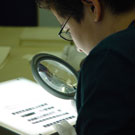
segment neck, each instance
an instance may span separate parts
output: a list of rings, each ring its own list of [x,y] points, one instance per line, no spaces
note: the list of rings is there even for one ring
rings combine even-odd
[[[85,38],[87,42],[84,42],[86,46],[86,49],[84,50],[87,50],[86,54],[89,54],[90,50],[92,50],[97,44],[110,35],[120,31],[126,29],[133,20],[135,20],[135,11],[130,11],[130,12],[119,15],[114,15],[109,12],[110,11],[105,11],[104,16],[102,16],[101,20],[97,22],[92,22],[91,20],[89,25],[87,18],[86,20],[86,24],[87,24],[85,28]],[[89,32],[93,33],[89,36]]]
[[[112,34],[116,33],[127,28],[134,19],[135,21],[135,11],[131,11],[133,12],[129,11],[131,12],[119,15],[115,16],[117,15],[110,15],[108,11],[107,13],[104,17],[104,20],[103,21],[99,21],[96,25],[95,23],[96,27],[94,28],[98,29],[97,30],[96,29],[97,33],[95,33],[95,39],[96,39],[94,44],[96,45],[102,40],[108,36]]]

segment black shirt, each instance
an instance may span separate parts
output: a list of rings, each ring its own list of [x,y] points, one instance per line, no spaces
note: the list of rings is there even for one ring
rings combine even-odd
[[[99,43],[90,53],[87,57],[85,61],[81,70],[78,84],[77,97],[77,105],[78,117],[76,125],[76,130],[78,135],[124,135],[122,134],[131,135],[135,134],[135,27],[133,22],[128,28],[124,30],[114,34],[108,37]]]

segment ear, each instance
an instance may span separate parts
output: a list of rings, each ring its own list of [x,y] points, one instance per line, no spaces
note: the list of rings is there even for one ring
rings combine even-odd
[[[85,6],[89,6],[90,7],[92,12],[93,12],[94,16],[94,21],[96,22],[100,21],[101,17],[101,3],[99,1],[101,0],[81,0],[82,2]]]

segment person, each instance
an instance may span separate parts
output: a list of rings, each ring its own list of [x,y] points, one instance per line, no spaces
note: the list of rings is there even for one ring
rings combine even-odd
[[[77,48],[80,52],[84,52],[87,56],[84,62],[80,72],[78,85],[77,92],[77,97],[76,102],[78,115],[75,130],[78,135],[131,135],[135,134],[135,0],[69,0],[37,0],[41,8],[50,9],[56,17],[62,26],[59,35],[64,39],[69,41],[73,40]]]

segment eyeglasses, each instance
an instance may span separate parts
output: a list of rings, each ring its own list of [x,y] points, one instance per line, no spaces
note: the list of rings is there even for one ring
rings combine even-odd
[[[71,16],[65,21],[65,22],[62,26],[60,32],[57,34],[63,39],[69,41],[73,41],[71,35],[69,31],[69,29],[64,30],[65,27]]]

